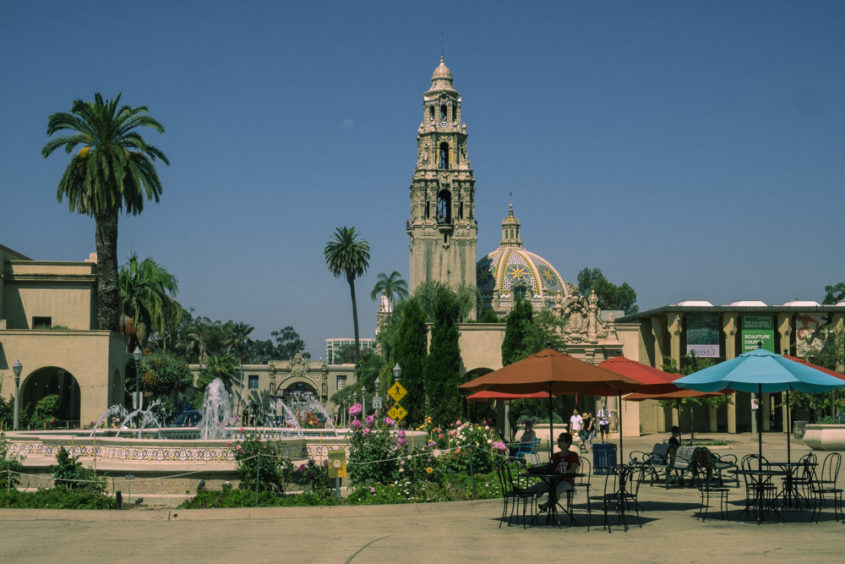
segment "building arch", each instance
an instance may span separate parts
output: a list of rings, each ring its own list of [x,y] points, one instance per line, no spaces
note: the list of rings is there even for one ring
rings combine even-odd
[[[21,410],[27,417],[31,416],[38,401],[50,395],[59,395],[59,402],[56,417],[59,421],[74,422],[71,424],[80,424],[81,400],[80,387],[76,377],[68,371],[60,367],[54,366],[45,366],[37,369],[29,373],[22,381],[20,390],[21,396]]]

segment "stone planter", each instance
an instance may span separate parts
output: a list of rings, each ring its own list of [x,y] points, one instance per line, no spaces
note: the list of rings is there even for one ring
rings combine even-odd
[[[814,450],[845,450],[845,424],[808,424],[803,438],[806,445],[810,447]]]

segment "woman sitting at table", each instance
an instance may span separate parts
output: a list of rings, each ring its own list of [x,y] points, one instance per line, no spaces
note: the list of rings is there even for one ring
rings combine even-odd
[[[546,511],[552,504],[556,504],[562,493],[573,490],[574,486],[574,480],[573,476],[580,465],[580,461],[578,453],[568,450],[572,444],[572,437],[570,433],[564,432],[559,435],[557,441],[560,450],[554,453],[550,462],[544,465],[534,466],[529,469],[529,474],[563,474],[560,479],[555,482],[544,480],[526,488],[525,492],[534,493],[538,496],[548,493],[549,497],[548,501],[538,506],[541,511]],[[554,493],[550,491],[552,482],[556,485]]]
[[[509,450],[512,457],[520,450],[524,453],[528,450],[536,438],[536,434],[533,428],[533,421],[527,418],[524,422],[525,427],[520,439],[518,445],[511,446]]]

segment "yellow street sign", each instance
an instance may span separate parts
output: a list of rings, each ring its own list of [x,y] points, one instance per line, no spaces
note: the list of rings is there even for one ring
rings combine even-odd
[[[402,420],[407,414],[407,410],[397,403],[388,411],[388,415],[397,422]]]
[[[406,394],[407,396],[407,391],[399,382],[395,382],[388,390],[388,394],[395,402],[399,402]]]
[[[341,478],[346,476],[346,458],[344,450],[334,450],[328,452],[328,473],[330,478],[340,477]]]

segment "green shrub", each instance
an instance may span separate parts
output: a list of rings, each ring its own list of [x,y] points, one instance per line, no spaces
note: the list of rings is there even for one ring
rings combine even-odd
[[[309,459],[307,463],[296,467],[293,471],[291,481],[303,487],[306,493],[312,493],[319,498],[324,498],[331,497],[333,492],[328,482],[328,463],[327,459],[323,464],[318,464],[314,459]]]
[[[349,444],[349,451],[348,474],[353,485],[363,485],[367,483],[376,483],[389,484],[398,479],[398,456],[403,452],[400,448],[397,438],[391,432],[395,424],[389,417],[377,420],[372,415],[366,417],[363,422],[357,418],[361,411],[361,405],[356,403],[349,410],[349,415],[356,418],[350,423],[351,432]]]
[[[20,483],[20,479],[19,474],[23,472],[23,466],[21,463],[22,457],[15,455],[9,454],[5,432],[0,432],[0,485],[3,489],[14,488]]]
[[[88,489],[73,489],[61,486],[49,489],[43,489],[33,492],[24,492],[13,489],[8,492],[4,489],[0,491],[0,507],[11,508],[40,508],[63,509],[114,509],[116,505],[115,500],[101,492]]]
[[[52,468],[54,481],[56,487],[64,487],[68,489],[73,489],[88,490],[103,493],[106,486],[106,481],[104,477],[98,477],[95,472],[91,469],[86,468],[78,461],[78,457],[71,456],[64,447],[61,447],[56,457],[58,465]]]
[[[256,435],[250,435],[234,447],[234,455],[237,462],[237,471],[241,479],[240,488],[247,490],[282,494],[285,490],[286,483],[291,479],[293,472],[293,465],[283,454],[283,445],[278,441],[263,441]]]
[[[60,397],[56,394],[51,394],[40,399],[36,404],[32,415],[29,421],[30,426],[36,429],[43,429],[53,425],[57,417],[60,403]]]
[[[337,505],[342,502],[334,498],[323,498],[313,493],[305,493],[295,496],[286,496],[267,491],[260,491],[256,499],[256,492],[243,489],[233,489],[230,484],[225,484],[221,490],[198,490],[196,496],[182,503],[180,507],[185,509],[218,508],[253,507],[257,506],[272,507],[312,506],[323,505]]]

